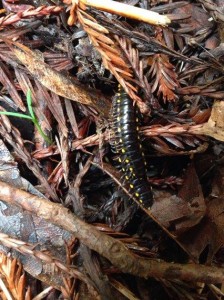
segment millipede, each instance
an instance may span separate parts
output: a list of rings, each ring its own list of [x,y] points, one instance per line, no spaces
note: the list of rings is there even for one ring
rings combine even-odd
[[[150,209],[153,201],[153,197],[151,189],[147,181],[146,166],[139,131],[138,122],[139,124],[137,109],[133,104],[133,102],[124,90],[119,86],[117,95],[113,101],[112,110],[112,125],[114,133],[114,147],[117,154],[119,163],[124,176],[125,185],[126,185],[135,201],[145,208]]]

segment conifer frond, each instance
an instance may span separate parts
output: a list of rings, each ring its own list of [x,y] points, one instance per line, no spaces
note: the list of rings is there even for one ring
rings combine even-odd
[[[21,263],[14,258],[14,259],[5,255],[5,254],[1,253],[0,256],[0,269],[1,277],[5,285],[5,287],[9,292],[13,299],[17,300],[27,300],[31,299],[31,293],[30,288],[29,286],[27,290],[25,290],[25,274],[22,267]],[[2,292],[3,294],[4,296],[4,292]]]
[[[115,37],[116,39],[123,51],[126,57],[132,68],[133,72],[138,80],[136,83],[142,88],[145,94],[145,95],[148,99],[152,96],[151,92],[151,88],[146,76],[144,75],[143,70],[143,61],[139,59],[139,53],[138,49],[133,47],[131,43],[127,38],[123,38],[116,36]]]
[[[106,28],[101,25],[91,16],[82,10],[83,9],[77,8],[77,16],[78,20],[88,35],[89,38],[93,45],[100,54],[102,58],[103,63],[106,69],[107,69],[114,75],[117,80],[122,86],[124,89],[134,101],[142,101],[136,94],[136,89],[132,83],[133,79],[133,75],[126,61],[122,58],[122,54],[119,48],[113,40],[109,36],[109,32]]]
[[[175,73],[173,65],[169,62],[169,60],[167,56],[163,54],[155,54],[153,58],[153,63],[150,70],[150,73],[153,78],[155,78],[152,88],[152,92],[156,91],[157,89],[157,94],[158,96],[162,95],[164,102],[169,101],[175,101],[177,97],[175,93],[175,88],[179,86],[176,73]]]

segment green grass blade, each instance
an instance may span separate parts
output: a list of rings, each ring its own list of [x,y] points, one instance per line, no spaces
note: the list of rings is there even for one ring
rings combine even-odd
[[[36,119],[32,119],[33,122],[35,126],[39,132],[40,134],[46,142],[50,145],[53,143],[51,139],[49,138],[48,137],[43,131],[41,127]]]
[[[30,114],[30,116],[33,118],[31,119],[35,119],[35,115],[33,111],[32,104],[31,90],[29,89],[28,88],[27,95],[27,100],[28,110]]]
[[[4,111],[0,111],[1,116],[2,115],[5,115],[15,117],[26,119],[28,119],[32,121],[32,117],[28,115],[19,113]]]

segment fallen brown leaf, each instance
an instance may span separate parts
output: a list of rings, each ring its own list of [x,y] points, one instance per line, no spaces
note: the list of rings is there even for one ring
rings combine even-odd
[[[33,76],[38,79],[40,83],[50,90],[58,95],[78,102],[92,107],[103,116],[107,118],[110,108],[110,103],[103,95],[93,91],[88,90],[77,83],[73,79],[58,72],[52,68],[44,62],[42,57],[36,52],[31,50],[27,47],[17,42],[14,42],[4,38],[5,37],[1,37],[11,48],[13,52],[22,64],[24,64]]]
[[[201,127],[195,130],[194,131],[195,134],[202,134],[207,135],[216,139],[220,141],[224,141],[224,102],[222,101],[215,101],[215,102],[212,109],[211,115],[207,123],[206,123]]]
[[[179,240],[184,247],[188,250],[196,260],[199,260],[201,254],[207,247],[207,263],[211,263],[213,257],[219,249],[224,243],[224,204],[223,181],[223,168],[219,168],[221,172],[218,172],[213,182],[213,192],[212,192],[207,205],[206,215],[200,223],[189,231],[188,233],[183,235]]]
[[[172,229],[174,232],[174,234],[180,234],[180,232],[183,232],[199,223],[203,216],[204,216],[206,207],[205,206],[204,199],[199,181],[193,165],[190,165],[187,170],[185,174],[184,182],[178,194],[178,196],[174,195],[173,196],[169,193],[161,192],[162,196],[157,195],[156,200],[152,207],[151,211],[153,215],[158,221],[160,223],[167,228],[172,225]]]

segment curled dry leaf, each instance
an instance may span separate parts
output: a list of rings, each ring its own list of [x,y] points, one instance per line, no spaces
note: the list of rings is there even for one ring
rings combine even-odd
[[[197,134],[207,135],[216,139],[220,141],[224,142],[224,102],[222,101],[215,101],[213,105],[213,106],[210,118],[209,119],[205,124],[197,129],[194,130],[194,133]]]
[[[213,189],[211,194],[209,197],[205,216],[201,222],[196,226],[189,230],[189,232],[183,236],[178,239],[182,244],[192,255],[197,262],[205,249],[207,251],[203,254],[207,255],[206,259],[208,264],[210,264],[214,256],[221,247],[223,247],[224,241],[224,234],[223,230],[224,226],[224,200],[223,188],[224,184],[223,180],[224,176],[224,169],[221,165],[214,178],[213,183]]]
[[[204,199],[199,181],[193,165],[190,165],[187,170],[185,176],[183,185],[180,189],[178,196],[172,196],[168,193],[162,192],[158,193],[158,195],[154,204],[151,211],[154,216],[166,227],[172,226],[175,235],[183,232],[194,226],[199,223],[202,218],[205,214],[206,209]]]

